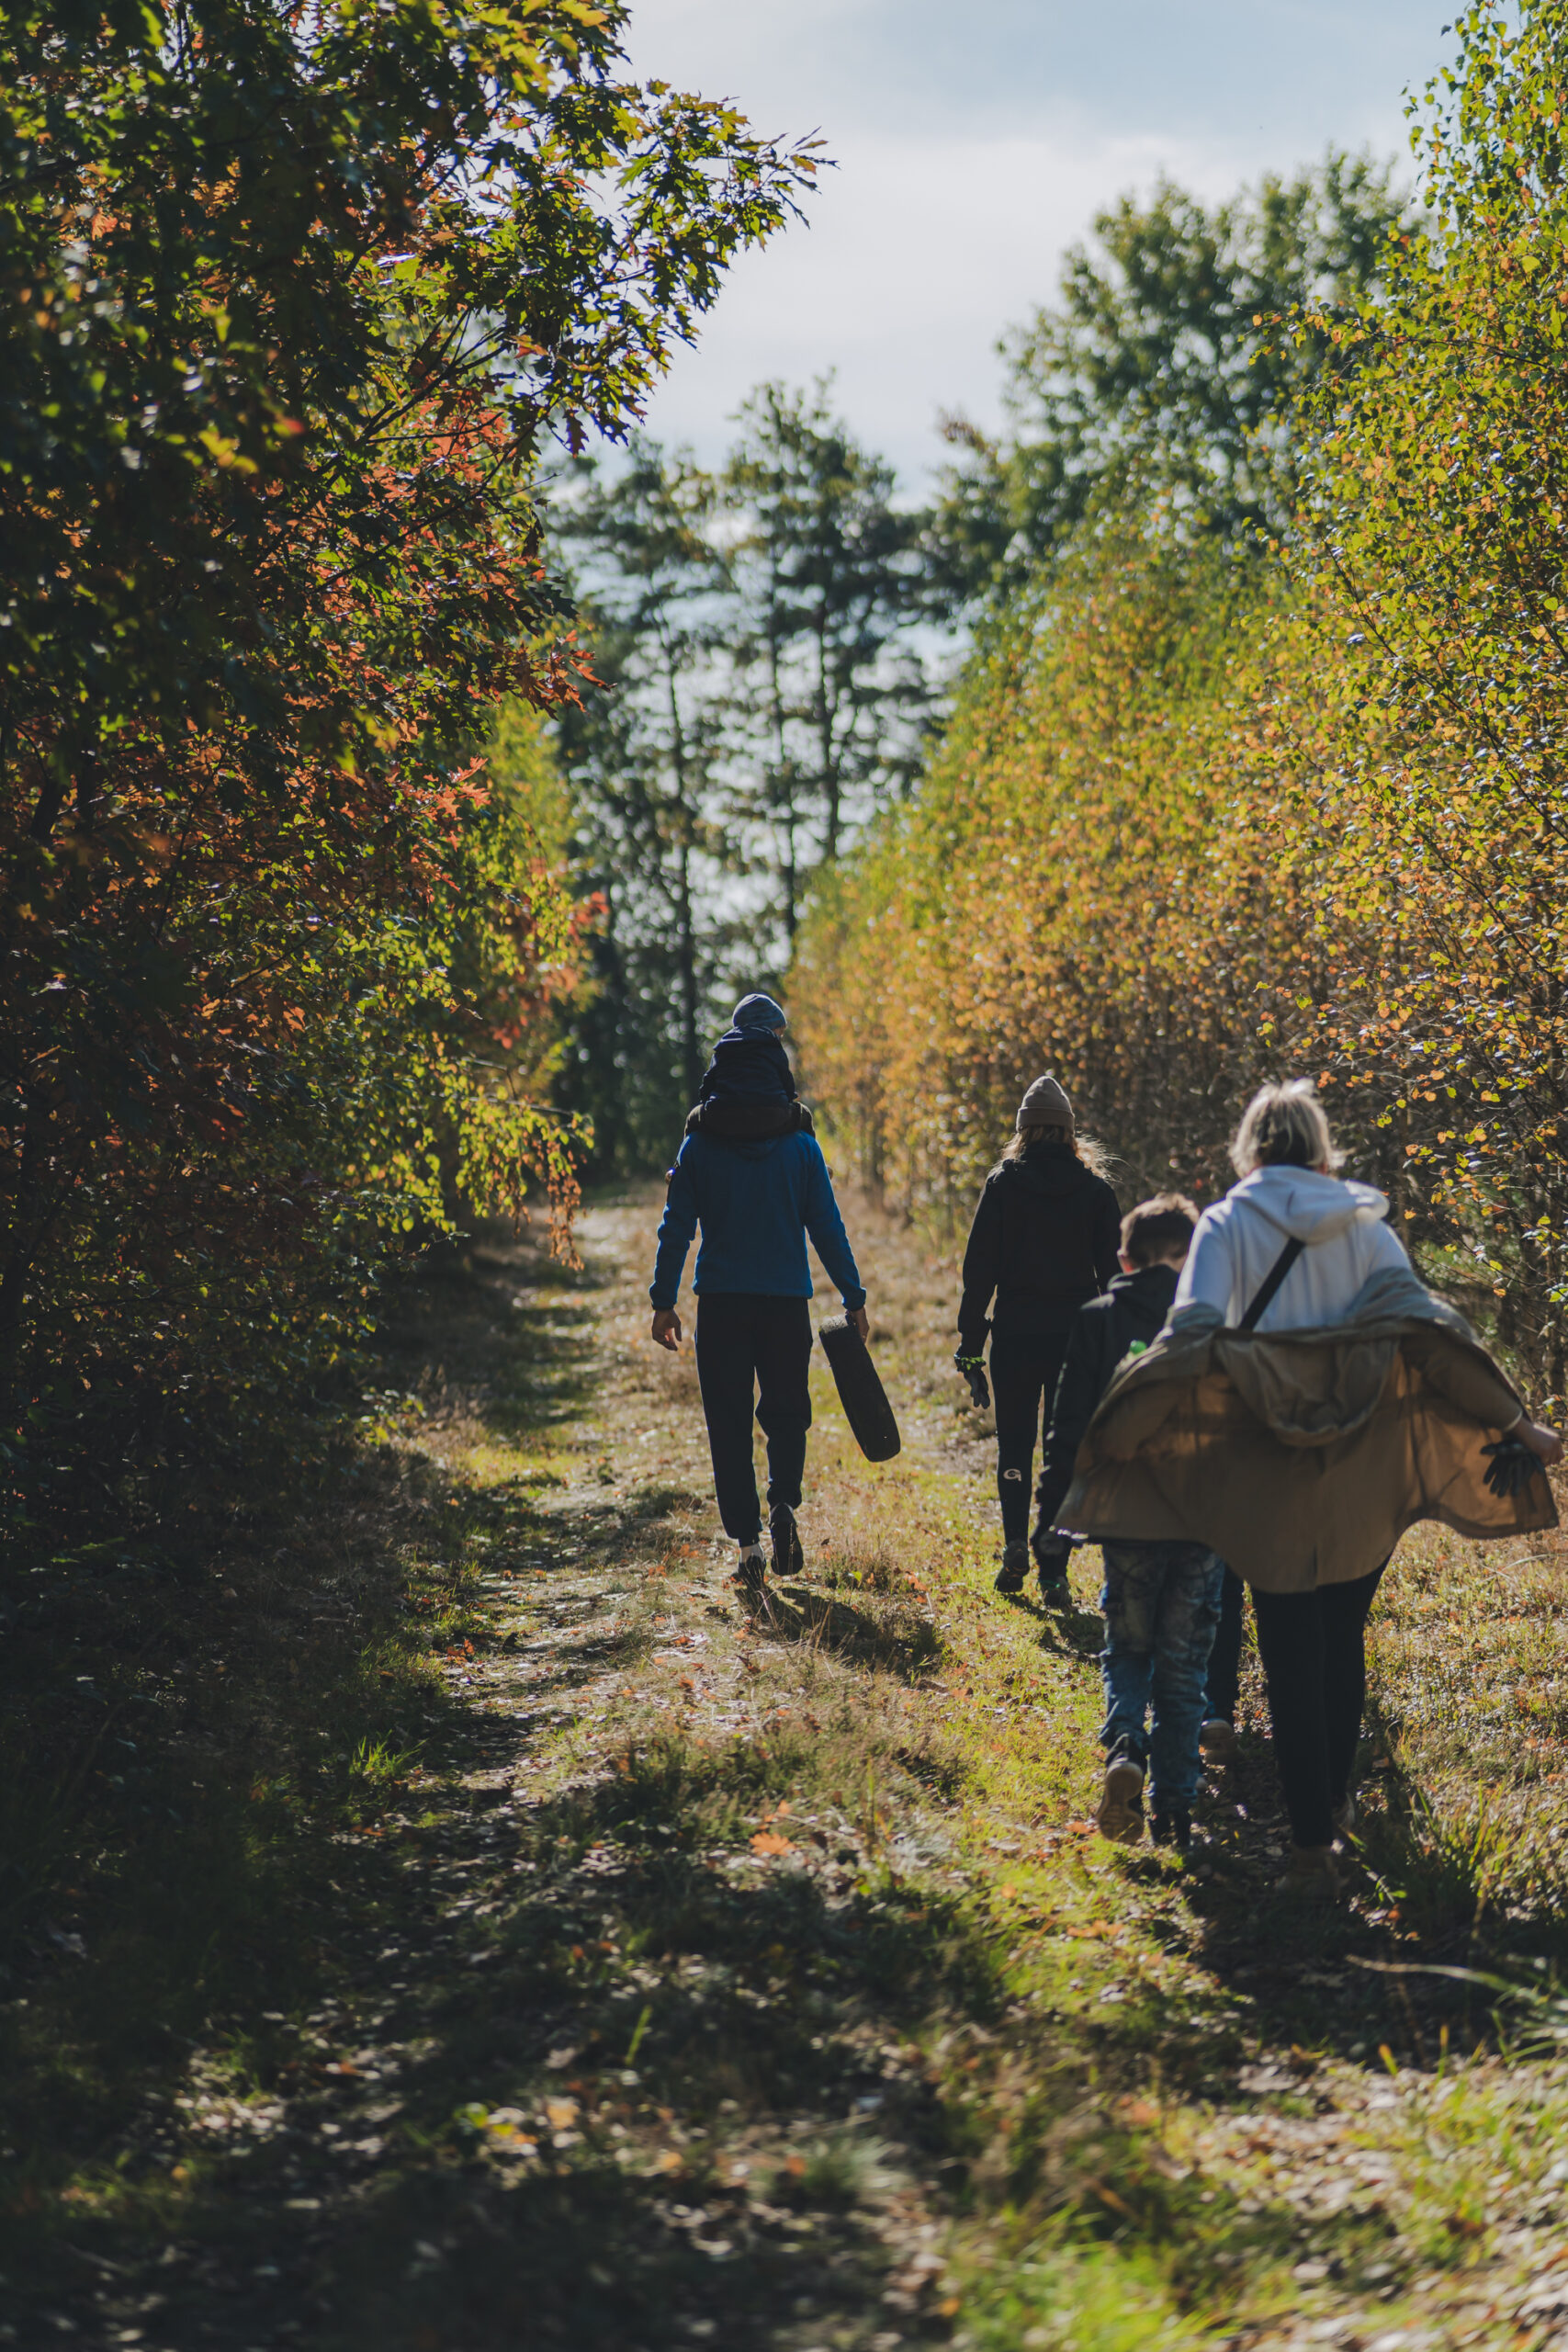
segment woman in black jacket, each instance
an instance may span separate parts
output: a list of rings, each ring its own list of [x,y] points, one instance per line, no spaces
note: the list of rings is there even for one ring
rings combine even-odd
[[[1077,1136],[1068,1098],[1055,1080],[1044,1076],[1028,1089],[1017,1114],[1015,1135],[985,1182],[964,1261],[956,1362],[978,1404],[988,1402],[982,1355],[987,1329],[991,1333],[990,1374],[995,1392],[998,1474],[1005,1549],[998,1589],[1019,1591],[1029,1569],[1028,1523],[1034,1452],[1043,1410],[1047,1424],[1070,1329],[1079,1306],[1107,1289],[1118,1270],[1120,1211],[1095,1146]]]

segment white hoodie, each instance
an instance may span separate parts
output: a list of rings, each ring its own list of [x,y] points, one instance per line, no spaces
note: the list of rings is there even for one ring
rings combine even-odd
[[[1331,1324],[1341,1318],[1369,1277],[1381,1269],[1409,1266],[1404,1248],[1386,1224],[1388,1199],[1370,1185],[1298,1168],[1272,1166],[1256,1169],[1201,1216],[1179,1283],[1171,1315],[1198,1301],[1216,1308],[1228,1327],[1236,1327],[1291,1237],[1306,1244],[1257,1326],[1262,1332]]]

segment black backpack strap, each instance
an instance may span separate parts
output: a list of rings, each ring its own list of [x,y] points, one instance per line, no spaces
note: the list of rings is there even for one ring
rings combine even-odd
[[[1291,1238],[1269,1270],[1243,1316],[1237,1328],[1248,1331],[1254,1329],[1280,1288],[1305,1245],[1302,1238]]]

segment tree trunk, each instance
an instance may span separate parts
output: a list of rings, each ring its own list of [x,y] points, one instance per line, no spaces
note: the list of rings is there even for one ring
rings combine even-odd
[[[676,680],[676,664],[673,650],[666,643],[665,651],[671,766],[675,786],[678,833],[677,867],[677,946],[681,1012],[681,1050],[688,1106],[697,1101],[705,1065],[698,1036],[697,952],[691,883],[691,832],[693,815],[688,788],[688,762]]]
[[[705,1064],[698,1035],[698,1000],[696,946],[690,882],[690,853],[688,844],[682,840],[678,863],[679,920],[679,974],[681,993],[682,1050],[688,1105],[698,1100]]]
[[[783,840],[780,870],[784,889],[783,915],[787,954],[792,959],[797,923],[798,878],[795,837],[797,819],[792,783],[781,811]],[[774,745],[775,772],[782,783],[788,777],[787,743],[780,673],[778,631],[776,622],[778,605],[776,573],[771,582],[768,639],[771,707]]]
[[[840,818],[841,778],[833,741],[833,718],[829,689],[826,594],[818,610],[818,761],[825,813],[823,849],[823,864],[829,864],[837,857]]]
[[[21,1361],[22,1309],[25,1286],[37,1244],[37,1207],[41,1187],[41,1108],[34,1104],[28,1117],[19,1160],[10,1245],[0,1281],[0,1407],[7,1422],[13,1419],[19,1404],[18,1385]]]

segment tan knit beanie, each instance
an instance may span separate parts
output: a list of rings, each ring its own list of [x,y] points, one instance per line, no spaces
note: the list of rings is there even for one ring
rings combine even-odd
[[[1075,1125],[1071,1104],[1064,1090],[1053,1077],[1046,1075],[1039,1078],[1029,1087],[1019,1108],[1015,1123],[1018,1131],[1031,1125],[1061,1125],[1072,1130]]]

